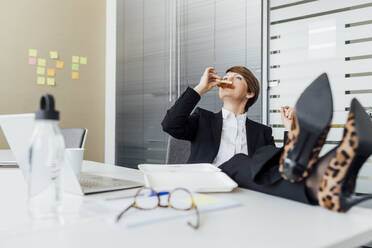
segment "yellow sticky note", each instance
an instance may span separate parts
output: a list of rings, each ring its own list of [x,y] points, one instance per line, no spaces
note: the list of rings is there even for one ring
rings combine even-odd
[[[53,69],[48,69],[47,71],[47,75],[53,77],[55,76],[55,70]]]
[[[79,64],[72,64],[72,70],[77,71],[79,70]]]
[[[87,64],[87,57],[80,57],[80,64],[85,64],[83,65]]]
[[[37,84],[40,85],[45,85],[45,77],[38,77],[37,80]]]
[[[37,57],[37,50],[35,49],[29,49],[29,57]]]
[[[53,59],[58,59],[58,52],[56,51],[50,51],[49,54],[50,54],[50,58]]]
[[[56,64],[56,68],[59,69],[63,69],[64,67],[64,62],[62,61],[57,61]]]
[[[37,74],[40,75],[44,75],[45,73],[45,68],[43,67],[37,67]]]
[[[72,79],[79,79],[79,72],[72,72]]]
[[[55,84],[55,78],[52,78],[48,77],[47,80],[47,85],[54,86]]]
[[[79,56],[72,56],[72,63],[79,63]]]
[[[38,61],[38,66],[46,66],[46,60],[41,58],[39,58]]]
[[[198,196],[200,197],[195,197],[193,198],[196,205],[205,205],[217,203],[219,202],[219,200],[215,198],[204,196]],[[190,198],[186,198],[181,200],[182,201],[186,203],[190,203]]]

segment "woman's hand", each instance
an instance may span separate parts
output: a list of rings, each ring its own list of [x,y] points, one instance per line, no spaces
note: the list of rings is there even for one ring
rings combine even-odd
[[[206,93],[214,87],[218,85],[220,83],[216,82],[216,79],[222,79],[222,78],[218,76],[216,70],[212,67],[208,67],[204,72],[201,78],[199,84],[193,89],[201,96]]]
[[[291,107],[287,106],[283,106],[282,108],[281,106],[281,117],[283,125],[284,125],[285,131],[289,131],[291,128],[294,117],[294,109]]]

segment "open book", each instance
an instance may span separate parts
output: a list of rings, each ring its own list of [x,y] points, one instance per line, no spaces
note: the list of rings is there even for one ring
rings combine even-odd
[[[144,173],[146,186],[151,187],[158,191],[168,191],[180,187],[188,189],[195,192],[227,192],[231,191],[238,186],[235,182],[219,169],[211,164],[205,163],[199,164],[175,164],[171,165],[161,164],[141,164],[137,167]]]

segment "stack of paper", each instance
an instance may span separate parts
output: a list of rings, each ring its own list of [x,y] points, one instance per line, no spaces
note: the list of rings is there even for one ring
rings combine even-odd
[[[219,168],[208,163],[199,163],[195,164],[141,164],[138,166],[141,171],[145,173],[150,172],[220,172],[221,170]]]
[[[151,187],[158,191],[169,190],[180,187],[196,192],[227,192],[231,191],[238,186],[235,182],[219,169],[211,164],[182,164],[172,165],[150,164],[141,164],[137,167],[144,173],[145,179],[145,184],[147,187]]]
[[[117,223],[116,220],[117,215],[124,209],[133,203],[133,199],[121,199],[115,200],[108,200],[104,203],[108,209],[109,214],[107,218],[108,222],[114,223],[124,227],[134,227],[180,218],[184,218],[185,222],[190,221],[194,223],[196,220],[196,215],[195,210],[186,211],[171,209],[173,208],[157,208],[153,210],[141,210],[134,208],[132,208],[122,216],[121,220]],[[222,210],[239,206],[242,205],[238,202],[233,201],[229,199],[219,198],[213,196],[194,193],[193,197],[199,211],[201,220],[201,225],[203,225],[203,213]],[[168,199],[168,195],[162,195],[160,198],[162,204],[166,204]],[[188,201],[190,198],[178,197],[179,198],[171,200],[172,202],[179,201]],[[144,200],[140,200],[142,203]]]

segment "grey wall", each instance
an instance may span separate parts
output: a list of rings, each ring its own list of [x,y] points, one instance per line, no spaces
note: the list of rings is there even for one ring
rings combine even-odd
[[[220,75],[224,74],[225,70],[234,65],[244,65],[251,69],[260,81],[261,77],[261,1],[257,0],[181,0],[118,0],[117,45],[116,134],[116,164],[136,168],[138,163],[164,163],[167,135],[163,133],[160,124],[167,110],[188,86],[193,87],[198,83],[205,68],[209,66],[215,66]],[[219,111],[222,105],[218,95],[218,91],[215,89],[204,95],[198,106],[214,111]],[[262,104],[261,99],[250,109],[248,114],[251,119],[261,122],[262,116]]]

